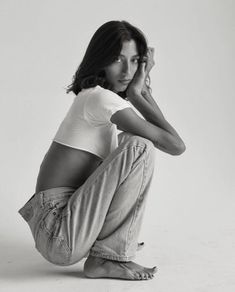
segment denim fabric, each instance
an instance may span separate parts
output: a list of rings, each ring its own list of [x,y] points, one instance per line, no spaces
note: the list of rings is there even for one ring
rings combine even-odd
[[[62,187],[53,188],[34,194],[26,204],[18,211],[28,223],[32,233],[38,250],[48,261],[58,265],[70,265],[79,261],[89,253],[94,256],[123,262],[132,260],[135,256],[140,228],[142,223],[146,200],[154,169],[154,146],[152,142],[142,137],[122,133],[119,137],[119,145],[102,163],[92,174],[80,188]]]

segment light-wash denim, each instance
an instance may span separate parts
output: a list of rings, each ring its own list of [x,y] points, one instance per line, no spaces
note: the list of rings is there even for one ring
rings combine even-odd
[[[138,243],[138,237],[143,219],[146,200],[154,170],[154,146],[152,142],[144,138],[124,133],[119,136],[119,145],[98,167],[90,176],[80,188],[76,189],[67,186],[48,189],[34,194],[26,204],[18,211],[28,223],[34,238],[37,250],[51,263],[59,265],[70,265],[79,261],[88,254],[98,257],[124,262],[134,259]]]

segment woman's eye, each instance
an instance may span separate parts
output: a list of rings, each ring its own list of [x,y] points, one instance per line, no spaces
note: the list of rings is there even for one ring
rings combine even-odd
[[[114,59],[114,62],[117,63],[121,63],[123,61],[121,57],[118,57]],[[135,64],[138,64],[139,62],[139,58],[136,58],[131,61]]]
[[[133,59],[133,62],[137,64],[139,63],[139,59]]]
[[[118,58],[115,58],[114,62],[116,62],[120,63],[121,62],[121,58],[120,57],[116,57]]]

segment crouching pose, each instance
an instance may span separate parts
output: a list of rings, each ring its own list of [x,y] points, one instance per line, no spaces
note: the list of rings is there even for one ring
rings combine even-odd
[[[67,91],[75,94],[74,100],[67,114],[59,127],[41,164],[34,195],[29,200],[19,211],[30,227],[38,250],[46,260],[54,264],[67,266],[76,263],[88,255],[84,265],[84,272],[87,277],[93,278],[106,277],[136,280],[151,279],[156,272],[156,267],[150,268],[136,264],[133,260],[138,249],[138,237],[143,219],[147,196],[153,175],[154,167],[154,152],[158,149],[172,155],[180,155],[186,149],[183,141],[173,127],[167,122],[151,94],[149,73],[154,64],[154,49],[149,47],[142,32],[126,21],[109,21],[101,26],[95,33]]]

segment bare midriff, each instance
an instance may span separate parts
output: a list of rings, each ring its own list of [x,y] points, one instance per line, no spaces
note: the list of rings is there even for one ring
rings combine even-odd
[[[99,165],[102,161],[102,159],[92,153],[66,146],[53,141],[41,164],[40,169],[37,180],[36,188],[35,192],[39,192],[51,188],[66,186],[70,187],[79,188],[85,181],[94,171]]]

